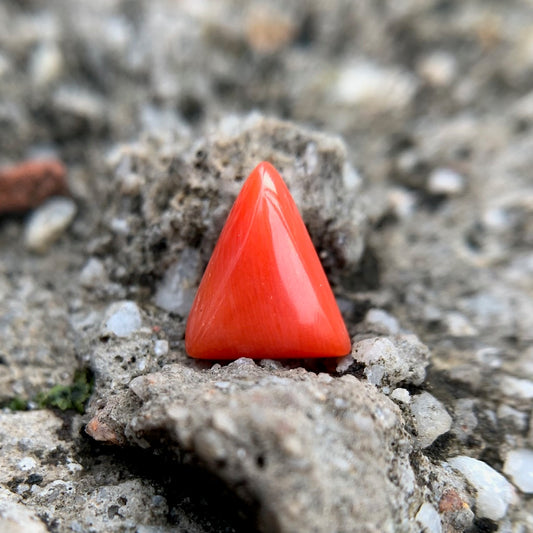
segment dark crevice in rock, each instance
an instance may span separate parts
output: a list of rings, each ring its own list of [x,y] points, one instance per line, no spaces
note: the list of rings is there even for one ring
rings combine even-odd
[[[143,451],[136,448],[124,447],[120,448],[96,444],[91,438],[82,435],[78,442],[79,459],[82,463],[87,474],[94,474],[97,478],[101,469],[115,468],[124,472],[125,479],[143,479],[159,489],[167,502],[169,511],[168,523],[177,527],[188,527],[183,521],[185,516],[198,527],[194,531],[210,532],[216,527],[216,531],[227,533],[253,533],[257,531],[256,518],[257,510],[251,502],[242,500],[215,475],[199,465],[189,456],[184,457],[189,464],[177,460],[173,448],[161,448],[154,454],[151,450]],[[115,505],[108,508],[108,513],[120,516],[119,506]]]

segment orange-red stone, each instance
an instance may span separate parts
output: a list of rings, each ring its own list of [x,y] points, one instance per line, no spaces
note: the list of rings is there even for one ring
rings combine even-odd
[[[302,219],[286,185],[279,174],[271,164],[262,161],[250,174],[232,208],[201,282],[188,319],[185,338],[186,351],[191,357],[205,359],[234,359],[244,356],[252,358],[303,358],[344,356],[350,351],[350,339],[330,286]]]

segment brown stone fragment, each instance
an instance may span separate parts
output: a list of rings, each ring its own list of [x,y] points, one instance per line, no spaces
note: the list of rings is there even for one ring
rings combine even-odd
[[[439,502],[439,512],[443,513],[448,512],[453,512],[458,511],[469,506],[467,503],[463,501],[459,494],[455,490],[451,489],[444,492]]]
[[[0,214],[12,212],[23,212],[38,206],[47,198],[54,195],[67,195],[68,191],[65,166],[59,160],[36,160],[24,162],[8,168],[0,169]]]
[[[123,444],[123,439],[104,421],[100,419],[98,415],[95,415],[86,426],[85,430],[87,434],[97,441],[104,442],[110,444],[118,445]]]

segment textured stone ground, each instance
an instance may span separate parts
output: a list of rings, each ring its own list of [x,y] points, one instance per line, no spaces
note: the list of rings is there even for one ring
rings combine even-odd
[[[533,422],[533,132],[533,6],[526,0],[497,3],[424,0],[306,2],[84,1],[19,2],[7,0],[0,7],[0,166],[39,156],[57,157],[67,165],[71,201],[47,204],[32,213],[2,214],[0,227],[0,530],[12,532],[71,531],[154,531],[480,532],[533,532]],[[247,174],[260,160],[269,159],[287,180],[330,279],[353,340],[352,355],[336,361],[237,361],[224,365],[192,361],[184,354],[183,335],[189,305],[226,215]]]

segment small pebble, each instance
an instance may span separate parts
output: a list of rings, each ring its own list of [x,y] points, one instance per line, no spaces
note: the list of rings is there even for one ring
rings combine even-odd
[[[441,435],[449,431],[453,420],[444,407],[442,403],[429,393],[424,392],[421,394],[414,396],[411,401],[411,411],[414,417],[418,434],[416,440],[421,448],[425,448],[429,446]]]
[[[336,370],[339,373],[343,373],[347,371],[352,365],[354,361],[353,355],[349,354],[349,355],[343,357],[339,359],[337,363]]]
[[[53,96],[53,103],[58,112],[70,114],[79,117],[87,119],[89,121],[103,120],[106,111],[105,100],[99,95],[84,87],[78,86],[61,86],[55,92]]]
[[[167,340],[156,340],[154,344],[154,353],[157,357],[161,357],[167,355],[169,350],[169,344]]]
[[[110,223],[110,227],[113,232],[119,235],[128,235],[130,231],[130,229],[128,221],[124,219],[117,218],[113,218]]]
[[[450,85],[456,76],[457,72],[457,64],[455,58],[452,54],[442,51],[436,51],[426,55],[419,60],[416,66],[418,74],[430,85],[434,87],[445,87]]]
[[[389,190],[387,199],[390,211],[399,219],[404,219],[412,215],[416,206],[416,197],[412,192],[399,188]]]
[[[463,500],[459,494],[455,489],[448,489],[443,493],[441,498],[439,502],[439,512],[443,513],[450,512],[456,512],[462,509],[465,509],[467,504]]]
[[[463,176],[453,170],[446,168],[437,168],[429,175],[427,188],[430,193],[440,195],[453,196],[461,194],[464,190],[465,184]]]
[[[522,432],[527,430],[527,423],[528,417],[526,413],[518,410],[512,407],[505,404],[501,404],[498,408],[497,412],[498,420],[512,426],[514,430],[518,432]]]
[[[478,332],[464,315],[460,313],[456,312],[451,312],[446,315],[444,320],[448,330],[448,332],[451,336],[460,338],[461,337],[469,337],[474,336],[478,334]]]
[[[500,207],[492,207],[484,211],[482,215],[482,224],[492,231],[500,231],[504,230],[508,228],[510,224],[510,218],[508,214],[504,208]]]
[[[393,387],[401,383],[412,383],[418,385],[425,379],[425,369],[429,352],[427,348],[418,339],[415,335],[397,335],[393,337],[379,336],[360,340],[353,345],[352,353],[355,360],[365,365],[364,373],[370,383],[380,387]]]
[[[462,473],[467,480],[476,490],[476,515],[481,518],[488,518],[492,520],[499,520],[505,516],[509,504],[514,503],[516,499],[516,493],[512,485],[499,473],[487,464],[479,460],[465,456],[458,456],[448,459],[448,463],[455,469]]]
[[[533,494],[533,450],[524,448],[520,449],[512,450],[507,454],[503,470],[506,475],[510,477],[515,485],[523,492],[527,494]]]
[[[166,499],[164,496],[160,495],[157,495],[153,496],[151,501],[152,505],[157,506],[155,507],[160,507],[165,505],[167,500]]]
[[[362,178],[359,172],[350,164],[346,162],[343,168],[343,185],[349,190],[353,190],[359,188],[362,183]]]
[[[470,398],[461,398],[456,401],[454,407],[454,421],[452,431],[453,433],[461,442],[466,443],[471,439],[478,424],[478,420],[475,411],[475,401]]]
[[[387,338],[376,337],[378,338],[365,339],[354,345],[354,359],[367,365],[364,372],[369,382],[375,385],[381,385],[382,379],[385,372],[384,363],[387,361],[398,360],[398,351],[392,342]]]
[[[30,490],[31,487],[26,483],[19,483],[16,488],[16,492],[21,495]]]
[[[119,337],[129,337],[131,334],[140,329],[142,322],[140,311],[136,303],[132,301],[125,301],[121,302],[116,302],[109,307],[106,313],[106,318],[103,330],[103,334],[113,334]]]
[[[20,470],[25,471],[29,471],[35,468],[37,465],[36,460],[31,457],[25,456],[27,457],[24,457],[19,461],[17,465]]]
[[[36,86],[46,86],[60,77],[63,67],[63,57],[59,48],[55,42],[46,42],[41,44],[36,48],[31,57],[30,68],[31,79]]]
[[[390,397],[393,400],[404,404],[408,404],[411,400],[409,391],[407,389],[401,388],[396,388],[391,392]]]
[[[511,376],[504,376],[501,381],[500,386],[500,390],[505,396],[529,400],[533,399],[533,381],[525,379],[522,379]]]
[[[221,432],[234,437],[239,437],[239,429],[235,420],[229,411],[222,409],[217,409],[213,411],[212,419],[213,427]],[[220,389],[225,387],[220,387],[217,385]]]
[[[485,347],[477,351],[475,355],[476,358],[479,363],[486,367],[494,369],[502,367],[502,352],[498,348],[490,347]]]
[[[154,299],[156,305],[164,310],[185,316],[189,311],[193,302],[197,287],[197,281],[200,265],[200,256],[198,250],[187,248],[182,252],[180,260],[170,266],[160,284],[158,285]]]
[[[80,274],[80,283],[83,287],[90,288],[95,288],[104,285],[108,280],[104,265],[99,259],[94,258],[90,258],[83,268]]]
[[[420,508],[415,518],[419,522],[423,528],[423,531],[427,533],[442,533],[442,528],[440,519],[439,514],[435,508],[431,504],[426,502]]]
[[[126,195],[131,195],[133,196],[139,194],[143,185],[145,181],[143,177],[135,173],[130,173],[122,178],[121,183],[121,192]]]
[[[371,112],[382,112],[400,110],[407,106],[414,96],[417,88],[417,83],[414,77],[405,71],[390,67],[383,67],[367,61],[360,61],[345,67],[341,70],[337,81],[333,89],[333,98],[341,104],[359,106]]]
[[[419,153],[416,149],[408,149],[401,151],[396,160],[397,170],[402,174],[410,174],[415,172],[417,167],[421,165],[422,163],[421,155]],[[397,189],[397,191],[408,192],[408,191],[402,188]]]
[[[396,318],[385,311],[381,309],[371,309],[366,313],[365,321],[371,326],[378,326],[382,330],[390,335],[394,335],[398,334],[400,329],[399,324]]]
[[[75,216],[77,210],[76,205],[71,199],[57,197],[49,200],[35,211],[26,224],[24,240],[27,248],[34,252],[41,253],[45,253],[50,247],[63,233],[71,223]]]

